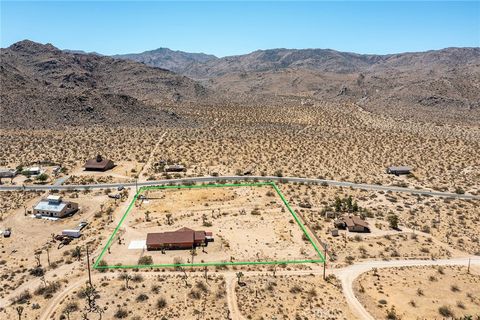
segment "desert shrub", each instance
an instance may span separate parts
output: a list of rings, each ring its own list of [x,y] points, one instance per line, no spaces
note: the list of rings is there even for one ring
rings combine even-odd
[[[39,286],[35,291],[34,294],[37,295],[43,295],[44,299],[48,299],[52,297],[54,293],[56,293],[61,286],[60,282],[56,281],[52,282],[51,282],[44,286],[44,285]]]
[[[124,309],[120,308],[115,312],[114,317],[117,318],[121,319],[123,318],[127,318],[128,316],[128,311]]]
[[[290,293],[293,293],[294,294],[302,292],[303,290],[300,286],[296,285],[291,288],[290,289]]]
[[[196,288],[202,291],[203,292],[207,292],[208,290],[207,286],[206,285],[203,281],[198,281],[196,284]]]
[[[25,290],[17,296],[12,299],[12,304],[24,304],[28,302],[31,298],[32,296],[28,290]]]
[[[442,315],[444,317],[453,317],[453,312],[450,308],[450,307],[444,305],[444,306],[439,307],[438,312],[439,310],[440,315]]]
[[[166,307],[167,306],[167,302],[165,298],[161,297],[157,300],[156,306],[158,307],[156,308],[162,309]]]
[[[458,286],[456,285],[451,285],[451,288],[450,288],[452,292],[459,292],[460,290]]]
[[[98,264],[99,267],[104,267],[108,266],[108,263],[104,260],[102,259]],[[107,271],[107,269],[105,268],[102,268],[98,269],[98,270],[103,273]]]
[[[149,299],[148,295],[147,295],[143,293],[142,293],[138,295],[136,299],[137,302],[143,302]]]
[[[71,302],[67,304],[63,310],[63,313],[70,313],[75,312],[79,310],[79,307],[77,303],[75,302]]]
[[[138,264],[141,265],[149,265],[153,264],[153,260],[152,256],[143,256],[138,260]]]
[[[400,316],[397,315],[396,310],[394,306],[392,306],[388,311],[387,309],[387,314],[386,319],[389,320],[397,320],[401,319]]]
[[[387,220],[389,223],[390,228],[394,229],[398,229],[398,227],[399,219],[397,215],[393,214],[392,214],[388,216]]]
[[[200,290],[196,290],[192,289],[189,294],[189,297],[193,299],[197,299],[197,300],[201,298],[201,292]]]
[[[131,278],[131,279],[133,282],[137,282],[138,283],[143,282],[144,278],[141,274],[134,274]]]
[[[37,267],[30,269],[29,273],[34,276],[39,277],[43,276],[44,274],[45,273],[43,268],[39,266],[40,267]]]

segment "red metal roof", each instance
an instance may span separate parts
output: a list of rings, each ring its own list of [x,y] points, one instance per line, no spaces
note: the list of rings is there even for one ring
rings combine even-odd
[[[192,245],[196,242],[201,242],[205,241],[206,237],[206,231],[195,231],[189,228],[185,227],[172,232],[152,233],[148,233],[146,242],[147,246],[151,245],[170,244],[174,245],[181,244],[192,244]]]

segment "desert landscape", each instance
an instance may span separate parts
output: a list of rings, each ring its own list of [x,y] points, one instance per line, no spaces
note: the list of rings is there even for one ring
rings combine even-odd
[[[310,242],[271,186],[208,187],[197,189],[154,189],[145,191],[142,195],[147,199],[137,201],[134,208],[120,226],[119,232],[109,249],[110,254],[104,256],[109,265],[135,265],[145,256],[151,257],[154,265],[178,263],[195,263],[254,262],[285,261],[321,259]],[[182,228],[212,232],[214,240],[201,248],[190,248],[193,250],[148,251],[145,243],[148,233],[172,231]]]
[[[423,318],[461,318],[468,315],[477,315],[480,311],[479,288],[480,275],[478,267],[470,270],[464,267],[438,267],[405,267],[390,269],[372,270],[362,275],[355,284],[355,288],[361,301],[376,318],[391,317],[414,319]],[[437,282],[441,283],[440,287]]]
[[[194,11],[192,3],[97,3],[19,4],[2,2],[0,69],[0,318],[21,320],[168,319],[225,319],[230,320],[303,319],[480,319],[480,53],[478,27],[470,16],[479,9],[476,3],[449,4],[444,13],[456,21],[440,36],[432,32],[444,18],[436,18],[417,42],[428,47],[405,45],[407,29],[439,13],[435,9],[445,3],[403,4],[413,19],[380,19],[385,12],[403,14],[399,3],[378,3],[366,13],[367,4],[330,11],[336,28],[317,25],[328,18],[317,6],[355,6],[347,3],[249,3],[213,18],[211,8],[221,9],[226,3],[202,3]],[[365,32],[366,21],[392,33],[391,24],[412,23],[397,36]],[[370,35],[368,45],[356,50],[355,39],[365,39],[361,32],[344,32],[360,11],[366,17],[351,28]],[[252,29],[227,29],[244,17]],[[317,42],[335,35],[336,47]],[[210,54],[201,43],[224,48]],[[258,35],[266,35],[253,49],[250,44]],[[469,38],[470,42],[452,42],[451,36]],[[88,25],[76,18],[92,14]],[[395,6],[377,15],[380,6]],[[384,48],[392,38],[399,46]],[[308,33],[311,41],[296,45]],[[279,18],[277,10],[283,10],[288,18]]]

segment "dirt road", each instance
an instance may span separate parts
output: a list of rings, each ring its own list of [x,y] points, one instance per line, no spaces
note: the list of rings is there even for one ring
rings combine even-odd
[[[438,266],[461,265],[467,265],[470,257],[472,266],[480,266],[480,257],[473,256],[452,259],[432,260],[405,260],[383,261],[371,261],[359,263],[351,266],[339,269],[329,269],[326,274],[334,274],[341,282],[346,300],[353,313],[360,319],[366,319],[370,320],[374,319],[366,310],[354,294],[353,285],[354,280],[361,274],[374,268],[384,268],[408,266]],[[227,294],[227,302],[230,313],[231,320],[245,320],[238,307],[235,289],[236,273],[232,270],[220,271],[216,273],[225,277]],[[47,320],[57,308],[59,303],[71,292],[86,283],[87,277],[85,276],[71,283],[49,301],[41,315],[40,320]],[[313,270],[296,270],[278,271],[276,275],[308,275],[312,274],[322,276],[322,269],[318,268]],[[114,278],[118,276],[118,272],[105,274],[97,273],[92,278],[96,280],[102,277]],[[243,271],[245,276],[254,276],[267,274],[269,272],[261,271]],[[161,272],[162,275],[178,276],[184,273],[172,271],[168,273]],[[159,273],[151,271],[143,274],[146,277],[154,277]]]

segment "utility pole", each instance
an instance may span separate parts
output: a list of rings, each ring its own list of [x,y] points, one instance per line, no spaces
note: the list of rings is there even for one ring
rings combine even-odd
[[[50,262],[49,251],[49,247],[46,247],[47,259],[48,264],[50,267]]]
[[[91,273],[90,264],[89,255],[88,244],[86,247],[86,253],[87,263],[88,271],[89,283],[90,287],[93,287],[91,277]]]
[[[468,266],[467,271],[468,274],[470,274],[470,268],[471,262],[471,258],[469,258]]]
[[[324,249],[324,255],[323,272],[323,278],[325,282],[326,279],[326,266],[327,258],[328,246],[325,242]]]
[[[138,178],[136,178],[135,182],[136,194],[138,194]]]

